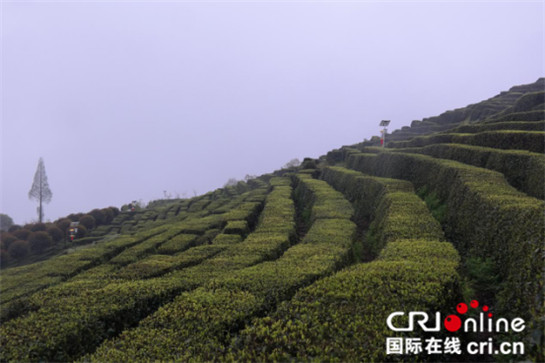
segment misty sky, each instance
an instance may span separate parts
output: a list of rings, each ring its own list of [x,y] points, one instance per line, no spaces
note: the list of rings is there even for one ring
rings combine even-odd
[[[243,179],[246,174],[258,175],[276,170],[293,158],[316,157],[343,145],[356,143],[379,133],[379,120],[391,119],[390,131],[427,117],[489,98],[515,85],[533,82],[544,75],[544,1],[433,2],[429,1],[349,1],[343,2],[231,1],[1,1],[2,41],[1,191],[0,212],[9,214],[19,225],[37,219],[36,203],[27,199],[39,158],[43,157],[53,196],[51,204],[45,206],[45,218],[52,220],[65,215],[113,205],[118,207],[134,199],[146,201],[163,198],[163,191],[188,197],[222,187],[229,178]]]

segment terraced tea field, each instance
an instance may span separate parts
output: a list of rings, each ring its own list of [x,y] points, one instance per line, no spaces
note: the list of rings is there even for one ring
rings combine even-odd
[[[1,361],[270,361],[501,360],[506,358],[544,360],[544,274],[545,150],[543,78],[535,84],[515,87],[491,99],[423,121],[393,133],[385,148],[369,141],[334,150],[316,160],[307,160],[302,167],[282,170],[198,197],[165,204],[159,202],[141,211],[120,213],[111,223],[96,229],[93,240],[63,254],[37,263],[1,270]],[[405,312],[403,319],[392,320],[398,327],[407,325],[408,312],[451,314],[469,300],[481,301],[493,317],[525,320],[524,330],[495,333],[441,330],[431,334],[438,339],[459,339],[460,352],[447,351],[446,345],[432,356],[421,353],[393,354],[386,349],[388,337],[429,339],[431,335],[418,328],[411,332],[394,332],[387,323],[392,312]],[[506,356],[487,351],[472,355],[469,342],[489,339],[496,343],[522,341],[525,351]]]

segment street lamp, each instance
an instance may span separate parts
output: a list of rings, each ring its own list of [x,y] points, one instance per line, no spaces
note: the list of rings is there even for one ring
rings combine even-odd
[[[387,128],[390,122],[390,120],[382,120],[379,125],[384,128],[381,131],[381,146],[384,147],[385,143],[385,139],[387,131]]]

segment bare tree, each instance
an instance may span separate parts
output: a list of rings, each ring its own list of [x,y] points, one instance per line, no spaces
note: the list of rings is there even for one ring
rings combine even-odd
[[[40,157],[37,169],[35,174],[33,183],[28,195],[30,199],[36,199],[39,203],[37,210],[39,218],[39,222],[41,223],[43,219],[43,203],[49,203],[52,197],[52,193],[49,187],[46,173],[44,163],[42,158]]]

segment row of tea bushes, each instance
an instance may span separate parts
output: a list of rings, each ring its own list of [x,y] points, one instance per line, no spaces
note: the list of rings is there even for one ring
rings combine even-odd
[[[484,123],[494,123],[508,121],[540,121],[544,119],[544,113],[543,109],[539,110],[527,111],[517,112],[513,112],[505,114],[498,115],[490,118],[482,122]]]
[[[165,231],[164,226],[130,236],[122,236],[107,242],[81,248],[69,254],[53,258],[39,263],[6,270],[2,272],[1,284],[2,288],[1,299],[1,314],[2,322],[25,313],[31,308],[28,304],[27,297],[35,292],[62,282],[84,270],[105,262],[125,249],[138,244],[152,237]]]
[[[234,244],[242,241],[250,231],[246,220],[229,220],[233,215],[229,212],[219,215],[211,215],[218,219],[222,219],[227,222],[223,230],[217,229],[209,229],[202,235],[178,234],[159,246],[156,252],[169,254],[173,256],[153,255],[127,265],[115,275],[120,278],[137,279],[154,277],[159,276],[171,271],[199,264],[205,260],[214,256]],[[260,204],[255,202],[243,203],[234,208],[238,217],[249,219],[258,217],[258,212],[264,207]],[[234,228],[233,223],[243,224],[244,228]],[[213,228],[214,223],[210,223],[208,227]],[[200,220],[205,221],[206,217]]]
[[[72,360],[93,350],[103,340],[114,335],[134,324],[183,291],[192,289],[208,280],[200,273],[199,265],[167,274],[161,277],[142,280],[117,280],[111,275],[115,268],[114,264],[104,264],[77,276],[69,281],[32,296],[32,303],[38,306],[37,310],[19,318],[9,321],[0,328],[4,341],[0,354],[0,360],[19,360],[23,361],[36,360]],[[243,242],[228,246],[219,253],[212,250],[219,247],[210,247],[201,251],[193,248],[194,254],[201,252],[202,265],[206,265],[219,276],[223,271],[215,268],[221,263],[237,266],[234,256],[236,252],[246,254],[238,264],[250,264],[260,262],[251,260],[262,259],[273,251],[277,254],[288,246],[293,232],[293,221],[294,211],[289,181],[279,180],[274,182],[275,188],[267,198],[260,224],[256,230],[257,237],[252,238],[253,233]],[[277,231],[277,241],[271,240],[271,231]],[[245,247],[225,253],[246,242]],[[202,253],[216,256],[206,260]],[[256,252],[259,246],[263,253],[259,256]],[[192,277],[187,279],[179,278],[184,275]],[[285,221],[291,220],[291,225]]]
[[[501,281],[495,305],[499,313],[509,317],[519,316],[528,321],[541,324],[539,319],[544,315],[543,306],[544,268],[543,239],[545,235],[543,219],[545,204],[542,200],[530,197],[518,191],[508,184],[502,174],[486,169],[471,166],[454,161],[433,158],[425,155],[386,152],[377,154],[352,154],[348,160],[348,167],[380,176],[409,179],[418,188],[425,187],[434,192],[446,206],[446,213],[444,227],[447,236],[464,256],[475,256],[482,259],[491,258]],[[542,331],[542,327],[534,326],[528,330],[534,329]]]
[[[170,304],[164,306],[156,313],[142,321],[138,328],[123,333],[120,338],[104,343],[90,359],[102,361],[117,361],[159,359],[174,359],[184,361],[194,359],[199,361],[218,359],[225,351],[225,344],[230,340],[230,331],[237,329],[257,313],[271,309],[278,302],[288,298],[298,289],[346,264],[355,231],[355,225],[349,220],[352,209],[349,202],[322,181],[314,180],[307,175],[297,175],[296,180],[296,194],[304,195],[310,202],[310,209],[319,209],[312,212],[314,222],[301,242],[291,247],[278,259],[257,264],[253,266],[224,273],[198,289],[181,295]],[[344,218],[338,218],[340,204],[348,212]],[[330,210],[326,210],[324,206],[331,206]]]
[[[388,143],[388,147],[395,148],[418,147],[440,143],[450,143],[465,144],[503,149],[514,149],[525,150],[538,153],[545,153],[545,132],[540,131],[499,130],[501,131],[492,131],[476,133],[458,134],[435,134],[428,136],[423,136],[417,137],[404,141],[392,141]]]
[[[497,171],[503,174],[508,182],[513,186],[523,192],[531,196],[541,199],[545,198],[545,155],[521,150],[507,150],[459,144],[436,144],[418,148],[394,149],[392,150],[408,153],[419,153],[429,155],[438,158],[454,160],[467,164]]]
[[[422,200],[415,194],[412,186],[409,182],[395,179],[373,177],[351,170],[340,167],[325,167],[321,177],[344,194],[353,202],[356,207],[358,217],[367,220],[373,220],[367,235],[367,250],[373,256],[377,256],[389,240],[410,239],[417,235],[419,239],[425,239],[443,241],[444,237],[440,224],[434,219],[430,219],[428,208]],[[396,213],[391,212],[392,205],[396,206]]]
[[[441,310],[451,305],[458,293],[458,275],[456,271],[459,261],[459,256],[451,244],[439,241],[443,238],[440,227],[428,211],[424,203],[409,190],[406,182],[367,177],[355,172],[340,168],[327,168],[324,172],[324,179],[338,181],[335,186],[357,205],[361,200],[359,195],[367,192],[365,187],[378,191],[378,195],[369,192],[369,197],[377,200],[364,202],[370,205],[377,204],[382,211],[369,217],[373,220],[371,228],[375,227],[377,239],[386,240],[386,246],[376,261],[354,265],[330,277],[324,278],[301,290],[291,300],[281,304],[275,313],[256,320],[233,339],[226,359],[236,361],[382,361],[392,358],[385,355],[385,339],[393,334],[386,326],[387,316],[394,311],[428,311]],[[410,232],[410,240],[398,231],[403,228]],[[373,211],[365,206],[359,206],[362,211]],[[426,226],[424,234],[419,234],[422,226]],[[433,226],[434,233],[430,233],[429,225]],[[405,195],[398,198],[394,195]]]
[[[487,131],[504,130],[515,130],[538,131],[543,131],[545,128],[545,121],[541,120],[542,121],[528,121],[524,122],[520,121],[500,122],[488,123],[482,123],[482,122],[466,125],[462,125],[452,129],[448,130],[449,133],[475,133]]]

